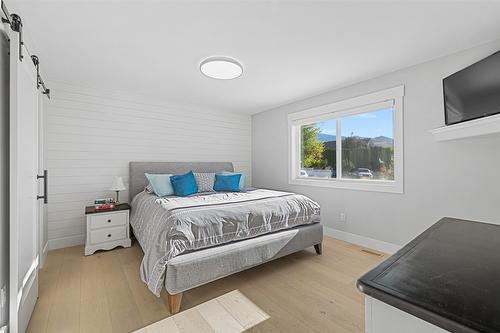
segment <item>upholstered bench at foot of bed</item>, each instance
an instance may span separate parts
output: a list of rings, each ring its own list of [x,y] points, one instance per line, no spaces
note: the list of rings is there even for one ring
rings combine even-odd
[[[249,268],[284,256],[304,249],[308,247],[315,246],[316,253],[321,254],[321,244],[323,236],[322,224],[316,223],[315,224],[302,226],[245,240],[177,256],[168,262],[166,271],[165,286],[169,296],[169,305],[173,314],[179,311],[182,292]]]

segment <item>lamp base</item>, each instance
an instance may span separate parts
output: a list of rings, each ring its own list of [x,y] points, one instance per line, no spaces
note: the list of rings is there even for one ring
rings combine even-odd
[[[115,191],[116,193],[116,204],[119,204],[119,191]]]

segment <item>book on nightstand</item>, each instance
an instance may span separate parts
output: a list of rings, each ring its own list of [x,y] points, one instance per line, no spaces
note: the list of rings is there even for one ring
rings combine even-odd
[[[114,199],[112,198],[106,198],[102,199],[95,199],[94,203],[95,209],[100,211],[103,210],[108,210],[113,209],[116,207],[116,203]]]

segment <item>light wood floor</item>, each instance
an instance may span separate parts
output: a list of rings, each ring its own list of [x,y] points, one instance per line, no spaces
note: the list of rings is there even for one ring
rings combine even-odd
[[[244,332],[262,322],[269,319],[269,315],[264,312],[244,295],[238,289],[230,292],[191,308],[180,312],[134,332],[135,333],[213,333],[217,332],[224,333],[239,333]]]
[[[362,247],[325,237],[322,256],[316,255],[313,248],[308,249],[191,290],[184,293],[181,311],[192,307],[231,291],[237,289],[269,315],[269,319],[250,329],[249,332],[364,332],[364,298],[355,288],[357,278],[385,258],[362,251]],[[49,252],[44,268],[40,272],[40,285],[39,298],[28,328],[28,332],[131,332],[169,316],[165,294],[159,299],[150,293],[140,279],[139,273],[142,251],[135,243],[131,248],[100,252],[88,257],[83,256],[83,246],[62,249]]]

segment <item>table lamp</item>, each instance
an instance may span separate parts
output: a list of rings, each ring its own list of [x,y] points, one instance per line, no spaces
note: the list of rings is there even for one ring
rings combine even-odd
[[[125,190],[125,186],[122,177],[115,177],[109,190],[116,191],[116,202],[118,205],[119,201],[119,191]]]

